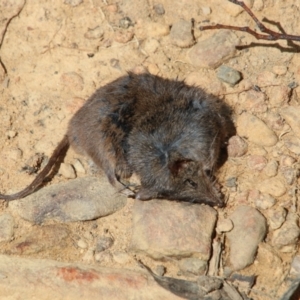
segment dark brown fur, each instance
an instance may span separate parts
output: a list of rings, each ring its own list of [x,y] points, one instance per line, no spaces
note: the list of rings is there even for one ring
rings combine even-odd
[[[206,93],[200,88],[187,86],[184,82],[165,79],[148,74],[137,75],[130,73],[97,90],[80,110],[74,115],[69,124],[67,134],[55,150],[47,165],[30,185],[22,191],[13,195],[4,195],[0,194],[0,198],[10,200],[21,198],[30,194],[41,184],[59,157],[61,152],[67,149],[71,145],[80,153],[87,155],[93,160],[95,164],[103,169],[112,186],[135,173],[141,178],[141,185],[136,194],[136,198],[143,200],[154,198],[162,198],[205,203],[222,206],[222,201],[214,188],[208,173],[214,171],[220,151],[228,133],[228,107],[218,99]]]

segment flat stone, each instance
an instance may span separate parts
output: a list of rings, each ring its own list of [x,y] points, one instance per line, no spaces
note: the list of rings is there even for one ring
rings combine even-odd
[[[278,178],[276,177],[272,177],[261,182],[257,184],[257,189],[263,193],[269,194],[273,196],[274,197],[279,197],[285,194],[286,190],[285,184]]]
[[[192,21],[180,20],[178,22],[174,23],[171,29],[170,34],[170,38],[173,44],[179,47],[184,48],[190,47],[190,46],[194,44],[194,39],[192,33]]]
[[[209,68],[215,68],[219,66],[224,62],[236,54],[236,46],[239,45],[240,41],[237,37],[232,31],[226,30],[221,30],[204,40],[200,41],[194,46],[191,49],[188,53],[188,57],[192,65],[196,67]]]
[[[300,121],[299,117],[300,113],[300,106],[289,106],[282,108],[279,112],[280,114],[290,126],[297,137],[300,138]]]
[[[59,222],[68,222],[90,220],[105,216],[111,214],[125,206],[127,197],[121,193],[117,193],[115,189],[110,185],[105,177],[98,178],[90,177],[85,178],[80,178],[64,183],[49,186],[41,189],[31,195],[17,201],[9,202],[9,208],[13,211],[17,212],[23,219],[36,223],[41,223],[46,220],[55,220]]]
[[[239,206],[229,217],[232,221],[235,227],[229,232],[225,234],[228,239],[230,248],[230,253],[229,257],[230,267],[234,270],[240,270],[253,263],[254,261],[258,245],[263,239],[265,237],[267,228],[265,219],[262,214],[255,209],[251,207],[247,206]]]
[[[252,142],[260,146],[266,146],[268,147],[273,146],[277,143],[278,139],[276,135],[262,120],[251,114],[247,113],[244,113],[238,117],[237,122],[237,131],[238,135],[242,137],[246,137]]]
[[[222,81],[231,85],[232,86],[236,85],[242,78],[242,76],[240,72],[230,67],[223,65],[219,67],[217,71],[217,77]]]
[[[208,260],[210,256],[211,242],[212,235],[216,221],[216,212],[213,208],[206,205],[196,205],[162,200],[140,201],[135,200],[133,211],[133,231],[131,245],[132,249],[138,252],[143,252],[157,259],[162,258],[167,256],[180,257],[197,254],[197,257],[203,260]]]
[[[117,300],[134,299],[151,300],[149,299],[163,300],[167,299],[174,300],[178,300],[182,299],[158,285],[150,275],[144,271],[132,271],[124,269],[101,268],[96,265],[89,265],[74,263],[64,263],[50,260],[40,259],[21,258],[16,256],[12,256],[0,255],[0,287],[2,299],[37,299],[42,300],[65,299],[79,300],[86,299],[104,299]]]

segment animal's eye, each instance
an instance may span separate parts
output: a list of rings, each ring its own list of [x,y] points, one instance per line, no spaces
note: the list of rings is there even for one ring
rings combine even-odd
[[[185,182],[186,183],[192,187],[195,188],[197,188],[197,183],[196,183],[193,181],[189,179],[186,179]]]
[[[212,170],[208,169],[205,169],[204,171],[207,176],[210,177],[212,176]]]

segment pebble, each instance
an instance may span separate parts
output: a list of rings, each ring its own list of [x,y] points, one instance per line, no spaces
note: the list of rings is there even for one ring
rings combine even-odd
[[[61,84],[69,89],[69,90],[74,91],[82,91],[84,87],[84,81],[83,79],[78,73],[74,72],[70,72],[66,73],[63,73],[60,79],[61,79]]]
[[[275,230],[281,227],[284,222],[285,222],[287,214],[287,212],[285,208],[279,206],[279,207],[272,209],[268,210],[267,213],[268,220],[269,226],[270,229]]]
[[[92,29],[88,29],[88,30],[84,35],[85,38],[90,39],[99,39],[103,37],[104,33],[104,31],[102,27],[98,26]]]
[[[248,157],[247,163],[248,167],[252,170],[258,171],[262,171],[265,167],[267,164],[267,160],[264,156],[258,155],[252,155]]]
[[[266,119],[266,121],[269,126],[272,130],[282,131],[283,130],[284,122],[280,114],[273,112],[268,112]]]
[[[116,193],[115,189],[108,183],[107,179],[103,176],[98,178],[90,177],[78,178],[65,183],[54,184],[41,189],[23,199],[9,202],[9,208],[20,215],[24,219],[34,223],[41,223],[47,220],[55,220],[58,222],[67,222],[91,220],[111,214],[125,206],[127,197],[120,193]]]
[[[106,250],[112,246],[114,242],[113,238],[104,236],[97,238],[95,249],[96,252],[101,252]]]
[[[143,50],[149,55],[155,53],[156,51],[160,46],[160,44],[157,39],[153,38],[149,38],[148,40],[147,38],[143,44]]]
[[[295,255],[291,263],[291,267],[290,272],[291,275],[298,275],[299,278],[300,272],[300,255]]]
[[[225,65],[221,65],[217,70],[217,78],[224,82],[229,84],[232,86],[236,85],[242,78],[242,76],[240,72],[232,68]]]
[[[205,68],[215,68],[219,66],[226,60],[230,58],[235,56],[236,52],[236,46],[239,45],[240,41],[237,37],[232,31],[226,30],[221,30],[208,38],[202,41],[198,41],[196,45],[192,47],[188,53],[188,57],[191,64],[196,67]]]
[[[210,7],[206,6],[204,6],[200,9],[202,10],[202,14],[206,16],[210,15],[212,11]]]
[[[287,67],[282,65],[276,65],[278,66],[274,66],[272,69],[273,73],[275,73],[277,75],[285,75],[287,71]]]
[[[148,37],[160,37],[168,35],[170,33],[170,29],[169,25],[165,24],[162,24],[154,22],[148,22],[150,23],[146,23],[145,26],[144,30],[145,30],[147,34],[145,35]]]
[[[283,139],[284,143],[287,149],[294,153],[298,155],[300,155],[300,138],[297,137],[293,135],[287,135],[283,137]]]
[[[269,194],[276,198],[277,197],[279,197],[285,194],[286,193],[286,189],[285,185],[280,179],[276,177],[271,177],[273,178],[270,178],[258,183],[257,186],[258,190],[263,193]]]
[[[82,0],[64,0],[64,4],[66,4],[74,7],[79,5],[84,1]]]
[[[238,136],[232,136],[228,141],[227,151],[229,157],[238,157],[242,156],[247,153],[248,147],[248,145],[246,141],[240,137]]]
[[[253,5],[253,9],[257,11],[261,11],[264,7],[264,0],[255,0]]]
[[[59,170],[59,174],[63,176],[64,178],[68,179],[72,179],[76,178],[76,175],[74,169],[72,165],[67,163],[61,163]]]
[[[127,264],[131,259],[130,255],[124,252],[118,252],[120,251],[113,253],[113,260],[117,263],[123,265]]]
[[[87,242],[82,239],[79,239],[77,242],[77,246],[82,249],[86,249],[88,246]]]
[[[269,106],[272,108],[277,108],[281,107],[285,104],[288,103],[290,97],[291,91],[291,90],[288,86],[280,85],[278,86],[272,86],[268,91]]]
[[[132,40],[134,35],[134,32],[129,30],[123,30],[119,29],[121,30],[116,30],[114,34],[114,39],[116,42],[124,44]]]
[[[11,159],[15,161],[19,161],[22,158],[23,154],[22,150],[21,150],[18,148],[14,148],[10,150],[7,156],[7,159]]]
[[[223,1],[222,3],[221,1],[221,7],[229,14],[234,17],[238,16],[243,10],[243,8],[241,6],[231,3],[227,1]],[[254,0],[245,0],[244,3],[250,8],[252,8]]]
[[[225,182],[225,186],[228,187],[236,187],[237,185],[236,180],[237,182],[237,178],[235,177],[228,177],[230,178],[226,178]]]
[[[276,135],[262,120],[255,116],[248,113],[244,113],[238,117],[237,122],[237,131],[238,135],[242,137],[246,137],[252,142],[260,146],[266,146],[268,147],[273,146],[277,143],[278,139]]]
[[[13,130],[10,130],[6,132],[6,136],[10,139],[11,139],[17,136],[17,132]]]
[[[233,228],[233,223],[231,219],[227,218],[219,218],[217,224],[216,230],[219,234],[224,232],[228,232],[232,230]]]
[[[163,4],[159,3],[158,3],[154,5],[153,8],[156,14],[160,15],[164,15],[165,14],[165,10]]]
[[[277,175],[278,171],[278,162],[274,160],[270,160],[272,161],[269,161],[264,169],[264,173],[269,177],[275,177]]]
[[[295,182],[297,174],[297,170],[293,169],[295,168],[289,167],[284,167],[280,168],[280,171],[284,178],[285,178],[286,182],[288,185],[292,185]]]
[[[126,17],[121,18],[119,21],[119,26],[124,29],[128,29],[129,27],[134,25],[132,21],[129,17],[126,16]]]
[[[263,194],[256,190],[252,190],[249,194],[249,198],[248,199],[253,201],[255,205],[258,209],[262,209],[264,210],[268,209],[272,207],[276,204],[276,199],[270,195],[268,194]]]
[[[255,209],[251,207],[247,206],[240,206],[228,217],[233,221],[234,227],[230,232],[226,233],[226,237],[228,238],[230,250],[229,259],[231,269],[236,270],[240,270],[253,263],[254,261],[258,245],[264,238],[267,230],[266,221],[262,214]]]
[[[95,259],[94,256],[94,250],[93,248],[89,248],[85,253],[82,258],[82,262],[83,261],[87,263],[93,263]]]
[[[73,164],[74,170],[75,168],[76,173],[85,174],[86,172],[86,171],[84,167],[79,159],[75,159],[75,160]]]
[[[300,230],[295,219],[291,218],[289,219],[291,212],[287,217],[287,219],[280,228],[273,232],[273,235],[271,241],[272,245],[279,249],[282,252],[294,252],[297,245],[300,233]]]
[[[189,255],[194,255],[203,260],[208,260],[210,256],[211,246],[211,238],[216,222],[216,212],[212,207],[205,205],[195,205],[179,202],[155,200],[149,201],[141,201],[135,200],[133,208],[133,230],[131,244],[131,248],[137,252],[143,252],[155,259],[165,258],[169,256],[174,257],[185,257]]]
[[[282,108],[279,112],[280,114],[290,126],[292,129],[295,135],[300,138],[300,117],[299,119],[300,111],[300,106],[289,106]]]
[[[280,165],[284,167],[291,167],[296,161],[296,159],[291,156],[287,155],[282,155],[280,159]]]
[[[100,252],[96,253],[94,257],[97,262],[103,263],[103,264],[112,262],[113,258],[112,259],[112,254],[110,252],[106,251],[107,252]]]
[[[166,272],[166,267],[162,265],[158,265],[157,267],[156,265],[155,272],[156,274],[160,276],[164,276],[164,275]]]
[[[10,241],[13,237],[14,233],[14,223],[15,225],[14,219],[10,214],[6,213],[0,215],[0,243],[2,242],[6,242]]]
[[[266,112],[268,108],[266,104],[266,96],[264,93],[251,89],[251,90],[243,92],[239,95],[238,109],[237,111],[238,113],[242,113],[244,111],[248,111],[256,113],[262,113]]]
[[[179,268],[183,275],[187,276],[192,275],[197,275],[197,276],[201,275],[205,275],[205,273],[207,269],[207,261],[202,260],[197,258],[183,258],[185,259],[181,259],[179,263]]]
[[[181,48],[186,48],[192,46],[194,43],[194,39],[192,33],[192,21],[180,20],[175,23],[172,26],[170,33],[170,37],[172,44]]]

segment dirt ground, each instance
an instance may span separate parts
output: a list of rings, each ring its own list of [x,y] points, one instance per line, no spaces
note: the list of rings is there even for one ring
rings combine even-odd
[[[223,62],[242,73],[243,79],[238,85],[232,87],[218,80],[214,69],[199,68],[190,64],[187,58],[189,48],[182,48],[173,44],[169,36],[170,26],[181,19],[195,20],[195,40],[204,40],[216,31],[200,31],[198,26],[214,23],[248,26],[257,29],[252,19],[244,12],[237,14],[233,3],[228,6],[225,0],[206,1],[202,0],[193,1],[149,0],[132,1],[94,0],[68,0],[17,1],[13,3],[17,13],[7,25],[7,18],[2,16],[3,39],[0,51],[2,67],[0,74],[0,191],[7,194],[19,191],[30,183],[34,177],[23,170],[25,166],[31,165],[37,152],[49,157],[65,133],[68,121],[74,113],[97,88],[133,69],[144,67],[151,73],[166,77],[184,79],[193,72],[197,72],[199,85],[228,102],[237,113],[243,110],[238,102],[247,82],[257,86],[269,93],[272,86],[300,83],[299,48],[289,47],[286,41],[273,42],[257,40],[247,33],[235,32],[243,45],[257,44],[238,51],[235,57]],[[11,242],[0,243],[0,253],[15,253],[36,258],[48,258],[64,261],[89,261],[86,250],[76,246],[79,239],[89,243],[89,236],[98,232],[114,236],[113,252],[124,252],[128,248],[130,236],[132,200],[128,200],[126,207],[113,215],[95,220],[60,225],[71,232],[71,236],[56,247],[45,245],[20,254],[12,245],[21,242],[25,236],[36,235],[43,237],[46,231],[15,216],[14,237]],[[253,11],[260,20],[265,17],[280,24],[288,34],[300,34],[300,7],[297,0],[252,0]],[[263,176],[248,169],[246,159],[227,161],[218,174],[219,182],[225,186],[225,179],[231,176],[239,178],[238,190],[224,189],[229,205],[221,212],[228,215],[238,204],[234,199],[254,186]],[[243,273],[257,275],[256,291],[250,295],[255,299],[273,299],[274,291],[282,292],[279,286],[271,285],[274,269],[268,269],[269,263],[259,256],[258,261]],[[282,260],[283,274],[288,272],[292,257],[297,254],[296,250],[291,253],[276,252]],[[88,173],[88,161],[70,149],[64,161],[71,164],[79,157]],[[105,266],[136,268],[134,260],[130,256],[121,266],[109,260],[101,264]],[[176,276],[176,267],[169,261],[164,263],[170,276]],[[295,87],[289,101],[297,104],[300,87]],[[266,149],[263,155],[269,160],[279,148],[278,144],[275,149]],[[288,205],[291,196],[287,193],[277,200],[283,205]],[[57,174],[50,184],[69,180]],[[268,82],[265,75],[267,70],[277,75]],[[144,262],[153,267],[160,264],[144,257]],[[250,146],[249,153],[262,153],[261,149]],[[8,210],[5,202],[0,205],[0,214]],[[297,187],[297,183],[285,186],[289,191]],[[274,24],[264,23],[270,28],[277,30]],[[126,29],[126,21],[129,17],[132,22]],[[163,5],[165,12],[161,13],[158,3]],[[278,108],[271,107],[274,113]]]

